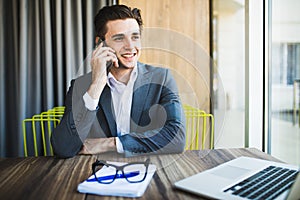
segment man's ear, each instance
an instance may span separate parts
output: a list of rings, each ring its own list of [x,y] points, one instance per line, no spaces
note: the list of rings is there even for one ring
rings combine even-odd
[[[98,37],[97,35],[95,38],[95,44],[99,44],[98,43],[100,39],[99,35]]]

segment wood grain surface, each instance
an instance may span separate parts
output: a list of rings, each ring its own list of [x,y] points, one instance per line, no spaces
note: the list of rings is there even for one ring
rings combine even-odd
[[[92,195],[88,195],[77,192],[77,185],[86,179],[92,174],[91,165],[97,158],[105,160],[125,162],[140,161],[144,160],[149,156],[152,163],[157,166],[157,170],[144,195],[140,199],[149,199],[153,200],[160,199],[201,199],[201,197],[173,188],[174,182],[211,168],[240,156],[246,156],[271,160],[280,161],[273,157],[256,149],[248,148],[241,148],[239,149],[221,149],[193,151],[186,151],[182,154],[154,155],[125,158],[121,154],[109,153],[102,154],[95,156],[77,156],[67,159],[63,159],[52,157],[5,158],[0,160],[0,199],[70,199],[74,200],[79,199],[85,199],[89,200],[96,199],[129,199],[120,197],[107,197]]]

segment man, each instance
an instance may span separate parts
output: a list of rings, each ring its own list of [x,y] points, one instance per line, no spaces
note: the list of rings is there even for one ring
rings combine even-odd
[[[97,154],[109,151],[116,151],[120,153],[125,153],[126,156],[137,155],[144,153],[179,153],[184,150],[185,142],[185,119],[178,93],[176,84],[168,69],[159,68],[137,62],[141,53],[141,44],[142,18],[138,9],[132,9],[123,5],[115,5],[102,8],[95,17],[94,22],[97,35],[95,41],[98,45],[92,54],[90,63],[92,72],[73,80],[66,97],[65,113],[60,123],[53,132],[51,141],[55,154],[61,157],[71,157],[77,154]]]

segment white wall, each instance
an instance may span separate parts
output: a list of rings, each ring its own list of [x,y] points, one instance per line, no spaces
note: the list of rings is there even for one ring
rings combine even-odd
[[[244,9],[241,7],[236,7],[237,10],[232,9],[226,10],[222,10],[222,7],[217,14],[218,20],[218,47],[217,45],[218,53],[218,61],[217,65],[219,72],[227,97],[227,101],[228,109],[244,109],[244,89],[245,85],[244,78],[245,77],[244,46]]]

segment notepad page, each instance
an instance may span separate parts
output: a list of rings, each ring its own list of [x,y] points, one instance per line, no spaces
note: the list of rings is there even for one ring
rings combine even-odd
[[[152,164],[149,165],[149,166],[147,175],[144,181],[137,183],[129,183],[126,179],[122,178],[118,179],[114,179],[116,180],[110,184],[104,184],[96,182],[89,182],[85,181],[79,184],[77,188],[77,190],[81,193],[86,193],[107,196],[112,196],[133,197],[139,197],[143,195],[153,176],[156,170],[156,166]],[[102,169],[97,172],[97,176],[102,176],[108,174],[105,172],[106,168],[104,166]],[[89,179],[94,178],[93,174]],[[113,164],[121,164],[119,163],[113,162],[115,163]]]

